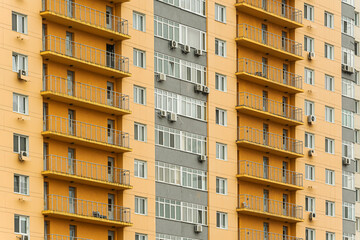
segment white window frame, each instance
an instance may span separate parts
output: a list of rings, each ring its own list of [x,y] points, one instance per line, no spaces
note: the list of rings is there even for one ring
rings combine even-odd
[[[135,122],[134,125],[134,138],[135,140],[143,142],[147,142],[147,126],[144,124],[139,123]]]
[[[355,190],[354,183],[354,174],[352,172],[344,171],[343,171],[342,175],[342,179],[343,187],[344,189]]]
[[[227,92],[227,76],[217,73],[215,73],[215,89],[223,92]]]
[[[16,93],[13,93],[13,112],[19,113],[21,114],[28,115],[29,113],[29,105],[28,100],[29,100],[28,96]],[[21,103],[22,103],[23,109],[22,111],[21,106],[20,102]]]
[[[305,180],[314,181],[315,181],[315,166],[313,165],[305,164]]]
[[[304,19],[312,21],[314,21],[314,8],[313,6],[308,4],[304,4]]]
[[[19,231],[16,231],[15,227],[14,229],[14,233],[24,235],[29,235],[30,233],[30,225],[29,227],[30,223],[29,216],[19,215],[20,214],[15,214],[14,217],[15,226],[16,224],[17,219],[16,221],[17,218],[18,220]],[[26,232],[23,232],[21,231],[22,227],[22,223],[25,223],[26,225]]]
[[[360,202],[360,188],[355,188],[355,196],[356,196],[355,200],[357,203]]]
[[[27,15],[26,15],[19,13],[13,11],[12,14],[12,30],[18,32],[18,33],[27,34],[28,32],[27,19]],[[14,20],[16,20],[16,23],[14,23]]]
[[[355,240],[355,234],[347,233],[343,233],[343,240]]]
[[[355,55],[353,50],[343,47],[342,48],[342,64],[352,67],[354,67],[354,55]]]
[[[216,193],[219,194],[223,195],[227,195],[227,179],[225,178],[220,177],[216,177]]]
[[[333,45],[326,43],[325,44],[325,58],[332,60],[334,60],[334,45]]]
[[[135,11],[133,11],[133,29],[144,32],[146,32],[146,19],[145,14]]]
[[[354,113],[351,111],[347,111],[349,110],[342,109],[342,126],[347,128],[354,129]]]
[[[29,176],[22,175],[18,174],[14,174],[14,193],[15,193],[23,195],[29,195]],[[18,179],[17,186],[15,181],[16,177]]]
[[[308,36],[305,35],[304,38],[304,51],[311,52],[315,52],[314,47],[314,38],[312,38]]]
[[[227,144],[220,143],[216,142],[216,159],[227,161]]]
[[[315,199],[314,197],[306,196],[305,197],[305,211],[315,213]]]
[[[355,204],[347,202],[343,202],[343,219],[354,221],[355,221]]]
[[[206,3],[205,5],[205,0],[181,0],[183,1],[175,0],[159,0],[157,1],[163,2],[170,5],[183,9],[183,10],[191,12],[198,15],[205,16],[205,9]]]
[[[352,19],[345,16],[342,16],[342,33],[353,37],[354,35],[354,31],[355,21]]]
[[[341,1],[352,6],[354,6],[354,0],[343,0]]]
[[[335,112],[334,108],[327,106],[325,106],[325,121],[330,123],[334,123],[334,110]]]
[[[325,152],[327,153],[334,154],[335,148],[335,140],[330,138],[325,137]]]
[[[342,95],[350,98],[354,98],[355,94],[355,89],[354,82],[350,80],[344,79],[342,79]]]
[[[223,57],[226,57],[227,54],[225,53],[227,52],[226,41],[216,38],[215,41],[215,55]]]
[[[12,54],[12,68],[14,72],[19,72],[19,70],[23,70],[27,73],[25,74],[28,75],[28,56],[14,52]]]
[[[334,186],[335,184],[335,171],[329,169],[325,169],[325,173],[326,175],[325,182],[326,184]]]
[[[304,78],[305,83],[312,85],[314,85],[315,81],[315,71],[311,69],[307,68],[305,68],[304,73],[305,80]]]
[[[134,176],[140,178],[147,179],[147,162],[142,160],[134,159]]]
[[[354,155],[354,143],[346,141],[342,141],[342,156],[345,157],[353,159]]]
[[[305,144],[304,144],[306,148],[314,149],[315,147],[315,135],[311,133],[307,132],[305,132]]]
[[[135,240],[147,240],[148,239],[148,235],[139,233],[135,233]]]
[[[146,69],[146,52],[135,48],[133,50],[133,62],[134,66]]]
[[[307,228],[305,230],[305,240],[315,240],[316,238],[316,234],[315,229]]]
[[[325,215],[328,216],[335,217],[335,202],[326,200],[325,203]]]
[[[329,28],[333,29],[334,27],[334,15],[332,13],[325,11],[324,14],[324,25]]]
[[[135,214],[143,215],[147,215],[147,198],[138,196],[135,196]],[[142,205],[143,203],[143,207],[142,209]]]
[[[354,22],[355,26],[359,26],[359,12],[355,11],[354,18]]]
[[[222,5],[215,3],[215,20],[223,23],[226,23],[226,7]]]
[[[134,103],[140,104],[142,105],[146,105],[146,88],[135,85],[134,86],[134,97],[133,95],[134,99]]]
[[[13,146],[13,151],[16,153],[20,153],[22,146],[21,148],[21,143],[20,139],[25,139],[25,145],[26,143],[25,149],[26,149],[25,151],[28,155],[29,153],[29,137],[24,135],[14,133],[13,136],[14,140],[13,138],[13,143],[15,143],[15,139],[17,136],[17,142],[18,146],[17,147],[18,151],[15,151],[15,146]]]
[[[223,109],[217,108],[216,109],[216,124],[222,126],[227,126],[227,111]]]
[[[329,75],[325,74],[325,89],[330,91],[334,91],[334,77]]]
[[[326,232],[326,239],[324,240],[335,240],[335,233],[331,232]]]
[[[312,101],[306,100],[305,98],[304,108],[304,112],[306,116],[313,115],[315,115],[315,103]]]
[[[360,218],[358,217],[356,217],[356,221],[355,226],[357,232],[360,232]]]
[[[226,213],[217,211],[216,214],[216,227],[219,229],[228,229],[228,214]]]

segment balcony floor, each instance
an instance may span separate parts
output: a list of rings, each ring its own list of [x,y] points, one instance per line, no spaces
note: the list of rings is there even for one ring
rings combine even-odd
[[[61,54],[51,51],[42,51],[41,54],[45,60],[49,60],[55,62],[73,66],[84,70],[89,71],[106,76],[111,77],[118,78],[129,77],[132,75],[131,74],[116,70],[112,68],[104,66],[102,66],[82,60],[69,56]]]
[[[244,3],[236,3],[235,6],[236,7],[238,11],[254,16],[275,24],[278,25],[292,29],[293,28],[298,28],[303,27],[303,24],[291,20],[285,17],[283,17],[267,11],[259,7],[253,6],[249,4],[242,2]]]
[[[246,106],[236,106],[236,110],[240,113],[243,113],[252,116],[267,120],[273,121],[277,123],[284,124],[284,125],[295,126],[305,124],[302,122],[290,119],[277,115],[273,114],[269,112],[251,108]]]
[[[121,222],[112,220],[94,217],[84,216],[76,214],[69,213],[57,211],[47,210],[45,210],[41,212],[43,213],[41,214],[51,217],[64,219],[76,221],[90,223],[98,225],[103,225],[116,228],[123,227],[132,226],[132,223]]]
[[[299,158],[305,156],[302,154],[300,154],[292,152],[279,149],[264,145],[256,143],[251,142],[246,140],[237,140],[236,142],[239,147],[243,147],[260,151],[264,152],[268,152],[272,154],[284,157],[295,158]]]
[[[93,102],[64,94],[52,92],[53,91],[42,91],[41,94],[44,98],[54,100],[60,102],[71,104],[81,107],[95,110],[101,112],[112,114],[118,116],[127,114],[131,114],[131,110],[127,110],[121,109],[107,105]]]
[[[303,60],[304,58],[300,56],[290,53],[286,51],[269,46],[265,44],[261,43],[258,42],[245,37],[238,37],[234,40],[236,40],[237,44],[254,50],[257,51],[272,55],[273,56],[281,58],[285,60],[294,61]]]
[[[297,190],[302,190],[305,188],[291,184],[284,183],[272,180],[249,175],[247,174],[237,174],[237,178],[242,181],[245,181],[263,185],[268,185],[274,187],[283,189],[288,190],[296,191]]]
[[[240,214],[242,214],[254,216],[258,217],[267,218],[279,221],[293,223],[299,222],[303,222],[305,220],[281,215],[279,215],[267,212],[257,211],[259,210],[254,210],[247,208],[237,208],[237,212]]]
[[[45,170],[47,171],[42,171],[42,175],[49,178],[54,179],[60,180],[69,181],[77,183],[99,187],[109,189],[121,190],[128,189],[132,189],[132,186],[128,185],[126,185],[110,182],[95,179],[83,177],[75,175],[58,172],[57,171]]]
[[[42,133],[43,137],[53,139],[64,142],[77,144],[83,146],[97,149],[111,152],[118,153],[130,152],[133,150],[130,148],[122,147],[105,143],[99,142],[95,142],[97,141],[82,138],[65,134],[51,131],[43,131]]]
[[[50,11],[44,11],[40,13],[40,15],[47,20],[60,24],[71,27],[75,29],[90,33],[98,36],[106,38],[115,40],[116,41],[129,39],[131,38],[129,35],[120,33],[101,27],[90,24],[73,18],[69,17]]]

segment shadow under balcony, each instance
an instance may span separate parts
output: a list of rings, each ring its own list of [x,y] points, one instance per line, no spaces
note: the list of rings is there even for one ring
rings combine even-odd
[[[238,146],[265,152],[284,157],[294,158],[303,157],[303,142],[295,139],[271,133],[261,130],[245,126],[240,126],[242,127],[238,127],[238,136],[236,142]]]
[[[43,91],[42,89],[41,94],[44,98],[66,103],[81,107],[87,108],[102,112],[111,114],[118,115],[130,114],[132,112],[129,109],[129,96],[110,90],[105,89],[75,81],[70,81],[66,79],[50,75],[44,77]]]
[[[264,64],[260,62],[255,61],[245,58],[239,58],[238,61],[237,70],[236,74],[238,78],[254,83],[280,91],[290,93],[300,93],[304,92],[302,85],[302,77],[287,71]]]
[[[238,171],[237,178],[240,180],[254,183],[259,184],[272,186],[278,188],[289,190],[303,190],[303,175],[300,173],[271,166],[262,164],[255,162],[244,160],[238,162]]]
[[[290,203],[259,197],[246,194],[239,194],[238,199],[238,204],[237,211],[238,213],[248,215],[265,218],[269,218],[274,220],[293,223],[298,222],[303,222],[303,210],[302,206]]]
[[[52,115],[44,116],[44,128],[42,134],[44,137],[61,141],[69,143],[77,144],[83,146],[97,149],[117,153],[129,152],[133,150],[129,147],[129,134],[121,131],[105,127],[99,126],[70,119]]]
[[[64,196],[49,194],[46,199],[45,204],[45,208],[41,213],[46,216],[51,217],[89,223],[100,225],[103,225],[111,227],[124,227],[132,225],[130,217],[131,217],[130,209],[112,204],[108,204]]]
[[[79,30],[110,39],[119,40],[129,39],[128,30],[128,21],[117,16],[91,8],[87,6],[81,5],[72,1],[64,0],[43,0],[43,9],[40,13],[41,17],[47,20]]]
[[[238,24],[237,29],[237,36],[235,40],[239,45],[274,56],[287,60],[292,61],[303,60],[302,53],[302,44],[290,39],[280,36],[250,25],[246,24]]]
[[[270,232],[265,232],[261,230],[258,230],[246,228],[240,228],[239,231],[239,240],[303,240],[302,238],[294,237],[295,236],[286,235]]]
[[[68,158],[54,155],[45,156],[45,169],[42,173],[42,175],[52,179],[64,180],[103,188],[120,190],[127,189],[131,189],[132,187],[130,184],[130,172],[131,171],[104,165]]]
[[[264,119],[291,126],[294,126],[303,124],[302,119],[302,109],[294,106],[272,100],[251,93],[243,92],[239,92],[238,95],[238,103],[236,107],[236,110],[241,113]]]
[[[55,36],[48,35],[43,38],[43,49],[40,54],[43,56],[44,60],[48,60],[82,69],[86,71],[89,71],[106,76],[116,78],[130,77],[129,68],[129,58],[107,51],[99,49],[76,42]]]
[[[290,29],[295,28],[303,27],[302,20],[302,11],[276,0],[269,0],[265,1],[259,0],[237,0],[235,6],[238,11],[260,18],[267,21]]]

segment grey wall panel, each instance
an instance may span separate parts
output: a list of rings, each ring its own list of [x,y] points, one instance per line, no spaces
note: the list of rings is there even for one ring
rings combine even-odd
[[[342,16],[344,16],[354,19],[354,8],[355,10],[354,6],[348,5],[350,4],[342,3],[341,5],[341,9],[342,13],[341,11]]]
[[[156,196],[162,197],[175,200],[180,200],[178,201],[193,203],[202,205],[207,206],[208,201],[207,200],[207,192],[205,191],[201,191],[193,189],[186,188],[179,186],[162,183],[157,182],[156,185]]]
[[[348,110],[354,112],[355,112],[356,108],[355,99],[350,98],[343,96],[342,97],[342,109]]]
[[[343,195],[342,193],[343,202],[355,203],[356,196],[356,192],[351,190],[345,189],[343,189]]]
[[[155,122],[156,124],[176,129],[205,136],[207,135],[207,123],[202,121],[196,120],[187,117],[179,116],[178,114],[178,118],[176,122],[172,122],[170,121],[166,118],[159,117],[158,114],[155,114]]]
[[[342,170],[350,172],[355,172],[356,167],[355,165],[355,161],[351,161],[351,164],[349,165],[345,165],[343,164]]]
[[[207,234],[208,236],[208,227],[204,226],[203,227],[203,232],[201,233],[195,233],[194,230],[194,224],[180,222],[157,218],[156,221],[156,232],[159,233],[167,234],[171,235],[187,237],[190,238],[203,240],[208,239]]]
[[[342,127],[342,139],[343,141],[354,142],[354,132],[353,130],[348,128]]]
[[[343,220],[343,233],[355,234],[356,233],[355,226],[355,222],[347,220]]]

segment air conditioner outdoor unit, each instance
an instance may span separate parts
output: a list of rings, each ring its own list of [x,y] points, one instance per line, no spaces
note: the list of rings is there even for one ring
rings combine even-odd
[[[203,162],[207,160],[207,156],[205,155],[199,155],[198,160],[201,162]]]
[[[309,52],[308,55],[308,60],[311,60],[315,58],[315,52]]]
[[[160,81],[158,82],[162,81],[166,81],[166,75],[162,73],[159,73],[157,76],[157,81]]]
[[[167,113],[165,110],[160,110],[159,112],[159,116],[162,117],[166,117]]]
[[[316,116],[314,115],[309,115],[307,121],[308,119],[308,123],[310,124],[314,124],[316,121]]]
[[[309,220],[313,220],[316,216],[316,214],[312,212],[310,212],[309,215]]]
[[[354,68],[350,66],[348,68],[348,72],[353,73],[354,73]]]
[[[310,149],[308,152],[308,156],[315,156],[315,150],[314,149]]]
[[[169,121],[174,122],[178,121],[177,120],[177,114],[175,113],[169,113]]]
[[[19,161],[23,162],[24,161],[28,161],[29,160],[28,155],[26,151],[22,151],[20,152],[18,158],[19,156]]]
[[[195,55],[197,56],[201,56],[202,54],[202,50],[198,49],[195,49]]]
[[[175,40],[171,40],[169,44],[171,49],[176,49],[178,45],[176,41]]]
[[[203,88],[203,92],[207,94],[209,94],[210,90],[209,87],[205,86]]]
[[[354,68],[348,65],[344,64],[342,64],[342,70],[349,73],[353,73],[354,72]]]
[[[185,53],[189,53],[190,51],[190,46],[188,45],[183,45],[182,51]]]
[[[343,164],[346,165],[350,165],[351,163],[351,159],[346,157],[344,157],[343,160]]]
[[[198,224],[196,225],[195,225],[194,229],[195,233],[200,233],[204,230],[203,229],[202,225]]]
[[[18,73],[18,79],[21,80],[25,81],[25,82],[29,81],[29,79],[27,75],[27,72],[24,70],[19,70]]]
[[[204,91],[203,90],[203,86],[200,84],[196,84],[194,88],[195,88],[195,91],[200,92]]]

